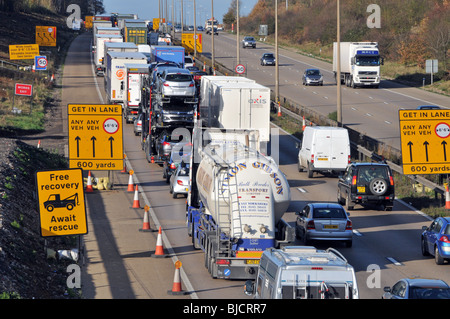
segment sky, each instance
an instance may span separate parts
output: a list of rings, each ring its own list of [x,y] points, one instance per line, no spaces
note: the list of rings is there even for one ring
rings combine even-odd
[[[158,0],[102,0],[107,14],[113,12],[138,14],[139,19],[149,19],[158,18]],[[197,14],[197,25],[204,25],[205,20],[211,17],[211,0],[196,0]],[[214,17],[221,23],[224,15],[228,10],[232,0],[214,0]],[[188,25],[193,25],[193,0],[184,0],[184,6],[183,13],[184,19]],[[247,16],[251,11],[258,0],[241,0],[240,7],[241,16]],[[181,0],[159,0],[164,3],[163,7],[165,8],[165,2],[167,1],[169,16],[169,20],[171,19],[172,9],[172,2],[175,2],[176,16],[180,17]]]

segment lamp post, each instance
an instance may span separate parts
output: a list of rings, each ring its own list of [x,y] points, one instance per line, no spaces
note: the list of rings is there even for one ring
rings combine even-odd
[[[278,0],[275,0],[275,58],[276,62],[275,77],[275,102],[278,103],[279,101],[279,66],[278,45]]]
[[[214,74],[215,72],[215,57],[214,40],[214,10],[213,8],[214,4],[214,0],[211,0],[211,28],[212,54],[212,67]]]
[[[341,66],[340,45],[340,2],[341,1],[337,0],[337,46],[336,50],[337,56],[337,72],[336,76],[337,86],[337,118],[338,126],[342,126],[342,106],[341,85]]]
[[[236,3],[237,4],[236,11],[236,25],[237,23],[236,29],[236,33],[237,37],[236,37],[237,55],[237,61],[236,65],[239,65],[240,63],[240,49],[239,42],[240,32],[239,25],[240,27],[239,20],[239,15],[240,17],[239,10],[239,4],[240,0],[237,0]]]

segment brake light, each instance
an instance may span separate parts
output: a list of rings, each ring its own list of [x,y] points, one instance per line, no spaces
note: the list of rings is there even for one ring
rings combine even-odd
[[[194,83],[192,83],[188,86],[190,87],[194,87]]]
[[[446,243],[450,243],[450,240],[448,236],[442,236],[439,241]]]
[[[356,185],[356,176],[353,176],[352,179],[352,185]]]
[[[177,180],[177,184],[179,185],[183,185],[183,181],[181,180]]]
[[[228,260],[222,259],[218,259],[216,262],[216,264],[221,265],[229,265],[230,263],[230,261]]]
[[[352,230],[352,223],[349,219],[346,224],[346,230]]]
[[[393,186],[394,186],[394,181],[393,176],[390,176],[390,185]]]
[[[311,157],[311,164],[315,163],[314,162],[314,154],[312,154]]]
[[[314,220],[310,220],[309,222],[308,220],[307,226],[307,230],[310,230],[315,229],[315,225]]]
[[[311,270],[323,270],[323,267],[311,267]]]
[[[165,146],[170,146],[170,143],[166,142],[163,142],[162,145]]]
[[[348,155],[348,164],[352,163],[351,162],[351,157],[352,156]]]
[[[167,87],[171,86],[167,83],[162,84]]]
[[[176,167],[174,163],[171,163],[170,168],[171,169],[176,169]]]

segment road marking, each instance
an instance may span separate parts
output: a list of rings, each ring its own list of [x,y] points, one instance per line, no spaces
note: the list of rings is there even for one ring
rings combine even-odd
[[[395,265],[398,266],[402,266],[404,265],[393,258],[391,257],[386,257],[387,259]]]
[[[304,189],[299,187],[297,188],[299,192],[303,193],[307,193],[308,192]]]
[[[389,124],[393,124],[391,122],[386,120],[385,122],[384,120],[385,123],[391,125]]]
[[[91,51],[90,57],[92,68],[92,72],[96,88],[99,98],[101,102],[101,104],[105,104],[97,81],[97,77],[95,71],[95,64],[93,62],[93,54],[91,49]],[[91,40],[90,46],[92,47],[92,42]]]
[[[363,235],[357,230],[353,229],[353,234],[355,234],[357,236],[362,237]]]

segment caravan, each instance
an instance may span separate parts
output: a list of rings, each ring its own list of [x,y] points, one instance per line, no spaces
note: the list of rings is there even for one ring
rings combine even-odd
[[[325,250],[319,250],[311,246],[286,246],[281,249],[270,248],[265,250],[261,257],[256,282],[248,280],[245,285],[245,294],[252,295],[258,299],[359,299],[359,293],[354,269],[338,251],[332,248]]]

